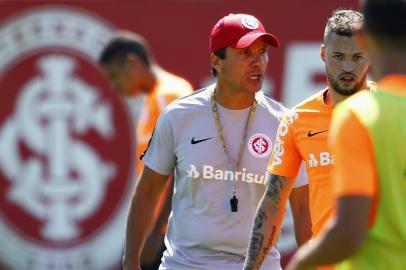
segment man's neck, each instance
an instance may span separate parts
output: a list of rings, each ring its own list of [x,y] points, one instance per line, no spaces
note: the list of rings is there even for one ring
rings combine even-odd
[[[144,85],[143,90],[143,94],[150,94],[155,88],[158,82],[159,72],[161,72],[161,68],[160,67],[156,65],[152,65],[150,69],[146,70],[145,75]]]
[[[216,96],[215,98],[217,103],[221,105],[223,107],[228,109],[235,110],[244,109],[249,107],[252,106],[253,102],[255,98],[255,93],[253,93],[246,91],[231,90],[231,89],[217,85],[216,86]]]
[[[330,101],[326,104],[333,107],[334,107],[341,102],[348,98],[349,96],[340,94],[336,91],[333,90],[331,86],[328,86],[328,89],[325,102],[326,100]],[[365,82],[359,90],[366,89],[367,89],[367,81],[365,81]]]
[[[347,98],[349,96],[345,96],[340,94],[335,91],[330,87],[328,89],[327,95],[329,99],[329,104],[327,104],[335,108],[335,105],[341,102]]]

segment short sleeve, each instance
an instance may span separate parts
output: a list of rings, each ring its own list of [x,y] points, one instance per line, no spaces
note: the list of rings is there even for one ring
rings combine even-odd
[[[158,119],[153,133],[151,139],[142,159],[144,165],[156,172],[163,175],[168,175],[172,174],[175,165],[176,159],[174,151],[174,138],[173,129],[171,125],[170,116],[171,111],[166,109],[161,115]]]
[[[268,171],[273,174],[288,177],[296,177],[297,174],[302,162],[302,158],[298,151],[296,143],[294,139],[294,122],[298,117],[298,113],[287,113],[283,119],[280,124],[276,135],[275,142],[271,158],[268,167]]]

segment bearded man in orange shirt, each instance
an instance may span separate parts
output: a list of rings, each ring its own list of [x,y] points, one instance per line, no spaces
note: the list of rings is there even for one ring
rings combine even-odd
[[[292,259],[288,267],[289,270],[304,270],[319,265],[335,263],[335,270],[356,270],[360,269],[377,270],[387,269],[396,270],[404,270],[406,265],[406,152],[406,120],[406,2],[402,0],[366,0],[363,7],[365,21],[357,36],[360,45],[367,50],[373,65],[371,71],[377,82],[377,90],[372,92],[362,91],[338,105],[334,112],[331,128],[330,142],[332,151],[336,154],[336,164],[334,171],[336,213],[324,230],[310,245],[304,245]]]
[[[364,19],[361,13],[351,10],[338,10],[333,13],[332,17],[328,19],[321,48],[321,57],[326,67],[327,79],[327,87],[294,107],[285,117],[279,127],[269,166],[268,187],[259,204],[256,218],[250,240],[248,252],[245,263],[245,270],[258,269],[264,257],[277,240],[284,213],[285,205],[302,161],[306,162],[306,169],[308,176],[309,207],[311,220],[312,237],[318,235],[332,213],[333,205],[333,182],[331,176],[331,171],[336,159],[331,153],[328,146],[328,135],[333,109],[336,104],[362,89],[372,87],[373,83],[367,81],[366,77],[369,66],[369,61],[364,50],[358,46],[355,39],[354,32]],[[302,224],[299,226],[309,226],[309,224]]]

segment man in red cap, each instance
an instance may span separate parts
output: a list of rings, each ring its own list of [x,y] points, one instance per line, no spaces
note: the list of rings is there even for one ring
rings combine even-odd
[[[125,270],[139,269],[139,256],[153,218],[151,206],[155,205],[170,174],[174,173],[174,187],[171,213],[165,240],[166,249],[159,270],[233,270],[242,268],[256,207],[265,189],[265,172],[272,147],[271,138],[275,136],[279,122],[285,111],[283,106],[264,95],[261,89],[268,61],[269,46],[278,47],[279,43],[275,36],[266,32],[261,22],[251,15],[239,14],[232,14],[223,18],[214,26],[210,38],[210,49],[212,70],[217,83],[171,103],[164,111],[159,118],[148,148],[143,158],[144,168],[136,187],[128,215],[126,248],[123,264]],[[263,269],[280,270],[280,256],[277,250],[272,249],[263,265]]]

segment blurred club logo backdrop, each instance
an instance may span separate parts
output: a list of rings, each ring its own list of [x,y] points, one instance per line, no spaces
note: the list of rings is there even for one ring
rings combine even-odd
[[[55,7],[47,7],[15,14],[4,21],[0,30],[0,82],[1,96],[0,119],[0,261],[5,269],[99,269],[111,269],[120,262],[124,243],[125,220],[133,178],[132,173],[132,122],[119,97],[113,92],[97,65],[97,58],[102,46],[111,35],[112,27],[96,16],[79,9]]]

